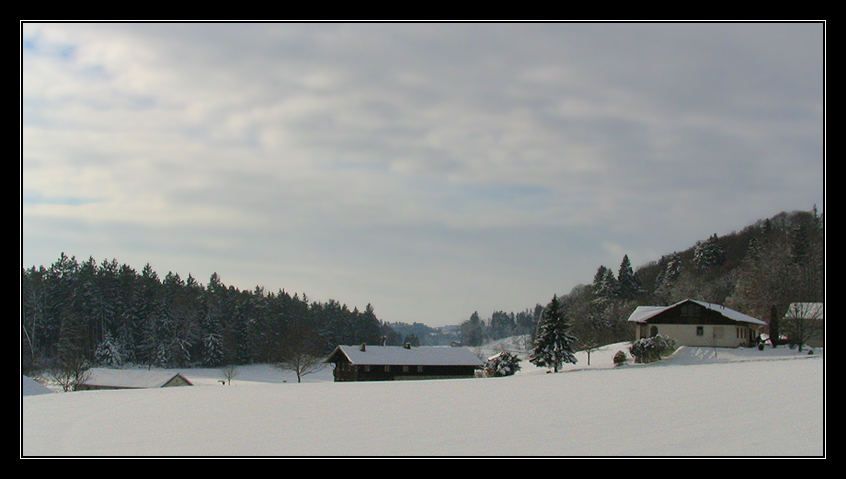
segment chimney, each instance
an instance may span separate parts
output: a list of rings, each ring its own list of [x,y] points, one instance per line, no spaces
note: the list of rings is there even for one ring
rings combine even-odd
[[[386,346],[387,338],[384,334],[381,338],[381,344],[382,346]]]
[[[366,352],[366,343],[362,343],[360,347],[360,351],[364,352],[365,350]]]
[[[411,344],[410,342],[406,342],[405,344],[404,342],[404,348],[407,349],[411,349]]]

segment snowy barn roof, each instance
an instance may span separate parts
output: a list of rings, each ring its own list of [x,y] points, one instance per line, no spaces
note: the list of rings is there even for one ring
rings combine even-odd
[[[43,394],[52,393],[53,391],[27,376],[23,375],[22,376],[21,392],[22,396]]]
[[[337,347],[325,362],[336,362],[344,358],[352,364],[359,365],[445,366],[482,366],[482,361],[466,348],[458,347],[417,347],[365,345],[357,346],[348,346],[342,345]]]
[[[178,373],[166,371],[161,371],[121,369],[94,368],[88,371],[90,372],[89,377],[82,385],[88,388],[112,388],[129,389],[158,388],[177,383],[184,385],[191,385],[191,382]]]
[[[738,322],[743,322],[761,325],[765,325],[765,322],[718,304],[710,303],[687,299],[669,306],[640,306],[629,316],[628,321],[641,323],[645,322],[663,312],[677,307],[685,303],[690,302],[697,304],[705,308],[716,312],[728,319]]]

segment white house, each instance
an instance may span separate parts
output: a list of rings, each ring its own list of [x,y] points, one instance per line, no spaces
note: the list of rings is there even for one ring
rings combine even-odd
[[[721,305],[688,299],[669,306],[638,306],[627,320],[636,324],[635,340],[660,334],[674,339],[679,346],[735,347],[753,345],[766,325],[764,321],[733,310]]]

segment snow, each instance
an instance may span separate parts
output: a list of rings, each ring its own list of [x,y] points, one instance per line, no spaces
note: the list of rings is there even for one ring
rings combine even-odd
[[[340,346],[335,350],[341,352],[349,359],[352,364],[361,365],[423,365],[434,366],[449,365],[482,366],[482,361],[465,348],[445,346],[430,346],[406,348],[402,346],[381,346],[367,345],[362,352],[361,346]]]
[[[329,369],[305,377],[299,384],[293,374],[265,365],[241,367],[229,387],[219,384],[222,374],[214,369],[180,370],[195,386],[139,390],[84,391],[58,394],[24,395],[21,399],[21,457],[66,456],[202,456],[206,457],[263,456],[569,456],[802,456],[825,457],[825,363],[822,349],[811,355],[784,347],[775,349],[680,348],[675,355],[654,364],[613,366],[612,356],[619,350],[627,351],[628,342],[593,351],[589,367],[584,353],[578,353],[579,362],[554,375],[523,360],[520,372],[511,377],[390,382],[334,383]],[[475,351],[486,358],[508,345]]]

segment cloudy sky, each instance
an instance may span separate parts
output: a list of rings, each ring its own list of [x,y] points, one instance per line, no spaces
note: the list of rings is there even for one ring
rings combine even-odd
[[[361,309],[371,302],[379,319],[440,325],[461,323],[475,311],[488,318],[494,310],[521,311],[590,281],[600,264],[616,270],[626,253],[636,268],[715,234],[724,235],[782,211],[824,209],[825,24],[737,24],[693,23],[419,24],[21,23],[21,266],[50,266],[62,252],[80,259],[116,259],[140,270],[148,262],[162,278],[170,271],[206,282],[213,272],[238,289],[298,292],[318,301],[334,300]]]

